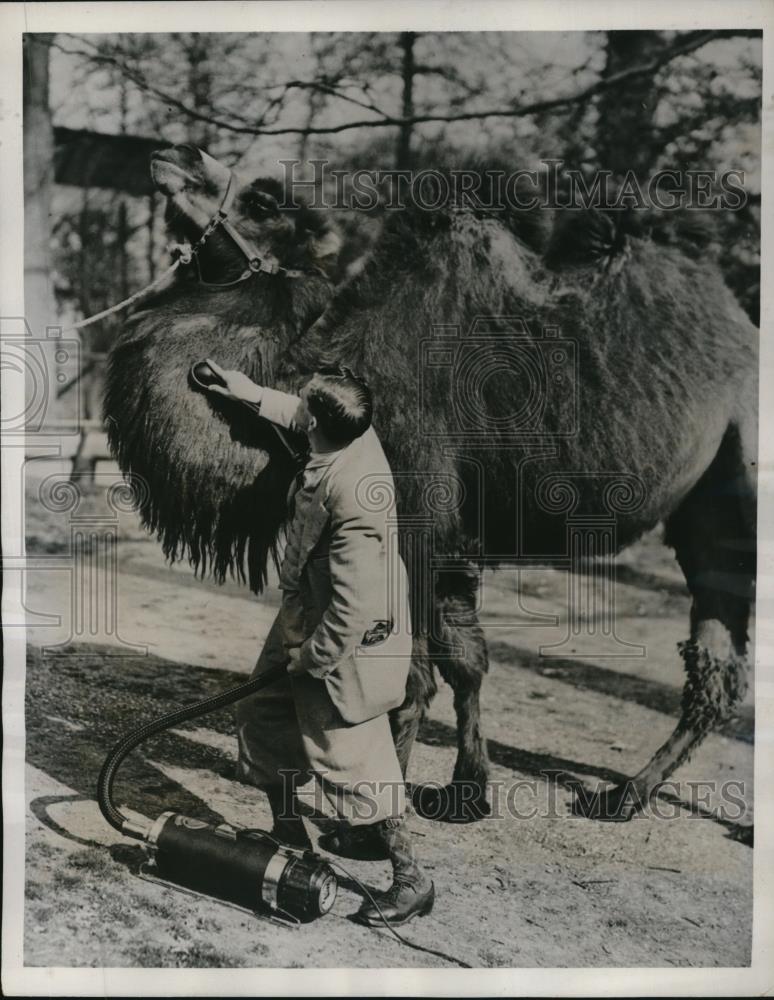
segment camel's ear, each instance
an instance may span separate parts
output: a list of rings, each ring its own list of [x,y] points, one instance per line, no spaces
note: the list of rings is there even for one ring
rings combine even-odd
[[[204,151],[200,149],[198,149],[207,178],[218,191],[225,191],[228,185],[231,176],[231,172],[229,168]]]

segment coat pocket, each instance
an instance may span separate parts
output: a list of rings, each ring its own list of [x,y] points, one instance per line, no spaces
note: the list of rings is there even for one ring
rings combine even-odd
[[[398,633],[388,635],[379,641],[370,645],[361,644],[330,673],[325,678],[330,696],[345,721],[355,725],[384,714],[401,705],[405,698],[407,681],[411,663],[412,641],[410,635]]]

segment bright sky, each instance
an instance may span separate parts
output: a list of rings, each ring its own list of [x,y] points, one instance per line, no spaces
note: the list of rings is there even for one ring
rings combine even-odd
[[[421,35],[414,48],[417,62],[437,69],[449,68],[476,93],[463,95],[464,109],[506,107],[539,98],[573,93],[595,80],[605,61],[603,32],[471,32]],[[333,36],[298,33],[252,34],[214,36],[210,69],[219,112],[242,114],[249,125],[267,100],[279,92],[270,85],[290,80],[309,80],[319,75],[313,52]],[[86,73],[76,58],[52,51],[51,99],[56,124],[107,132],[121,131],[120,92],[104,71],[90,67]],[[462,153],[522,142],[534,151],[545,138],[532,119],[489,118],[482,122],[422,125],[417,132],[427,144],[442,138],[444,145]],[[346,94],[358,100],[377,104],[389,115],[400,114],[400,80],[397,74],[380,71],[376,63],[380,43],[386,48],[391,70],[398,65],[397,35],[375,39],[369,52],[354,64]],[[712,87],[740,96],[753,95],[759,88],[747,65],[760,65],[760,42],[756,39],[739,38],[707,45],[694,56],[719,71]],[[193,139],[191,123],[181,112],[130,85],[126,98],[126,127],[131,133],[158,136],[177,142]],[[300,142],[298,135],[247,137],[221,130],[210,139],[210,148],[220,153],[239,148],[239,167],[248,173],[275,172],[277,159],[299,156]],[[714,166],[746,169],[750,189],[759,190],[760,131],[756,125],[733,129],[716,148]],[[160,57],[150,63],[147,76],[183,102],[192,102],[184,65],[175,55],[181,50],[175,36],[145,35],[159,44]],[[346,156],[379,136],[385,144],[394,142],[395,129],[367,129],[311,139],[304,155]],[[436,73],[417,77],[414,96],[419,110],[449,110],[449,80]],[[673,92],[659,107],[658,116],[669,118],[676,101],[686,108],[697,96],[682,77],[680,62],[675,62],[665,88]],[[334,100],[314,119],[317,125],[334,125],[348,120],[376,118],[375,113],[341,100]],[[278,125],[305,125],[308,113],[308,90],[293,90]],[[68,48],[84,48],[82,40],[60,34],[57,43]],[[367,37],[352,34],[336,46],[353,44]],[[234,51],[224,56],[219,46],[234,45]],[[245,85],[255,88],[252,98],[244,92]]]

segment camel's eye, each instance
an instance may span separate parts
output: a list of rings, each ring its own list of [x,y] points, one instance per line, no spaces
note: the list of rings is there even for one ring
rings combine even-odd
[[[243,200],[248,211],[255,217],[264,217],[277,214],[279,211],[279,205],[276,199],[266,191],[252,189],[246,192]]]

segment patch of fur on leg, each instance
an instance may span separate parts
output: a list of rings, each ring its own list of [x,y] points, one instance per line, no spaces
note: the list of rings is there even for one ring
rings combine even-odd
[[[407,683],[406,696],[402,705],[389,713],[390,725],[401,769],[405,778],[412,749],[422,720],[429,704],[438,690],[432,663],[428,656],[426,638],[416,635],[414,642],[411,667]]]
[[[429,655],[426,636],[415,635],[413,644],[411,668],[408,676],[406,698],[403,704],[397,711],[402,712],[411,705],[417,706],[420,716],[424,713],[437,692],[438,688],[432,661]]]
[[[693,639],[678,643],[678,649],[684,661],[686,672],[686,681],[682,698],[681,729],[692,728],[703,734],[727,719],[742,700],[747,690],[747,659],[733,650],[728,632],[720,622],[703,623],[697,633],[700,639]]]

